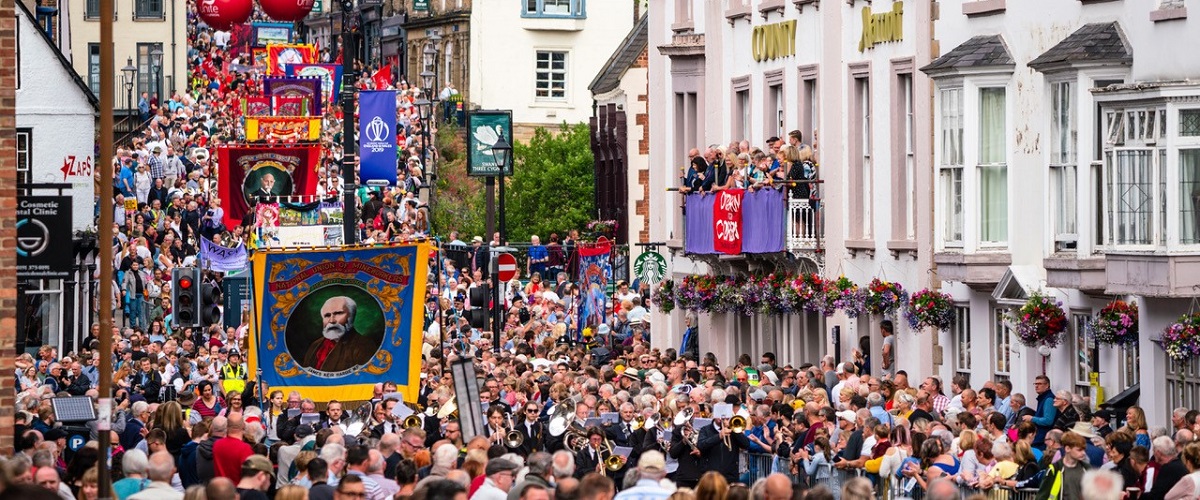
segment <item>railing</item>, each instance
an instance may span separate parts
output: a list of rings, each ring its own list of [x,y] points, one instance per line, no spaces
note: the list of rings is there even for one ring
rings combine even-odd
[[[821,241],[823,234],[823,205],[818,201],[811,201],[807,199],[797,199],[789,196],[787,208],[789,216],[784,224],[787,224],[786,243],[788,251],[793,252],[805,250],[816,250],[821,248]]]
[[[809,489],[822,486],[833,492],[835,498],[840,498],[842,485],[853,478],[862,477],[869,479],[874,486],[874,498],[882,500],[899,500],[903,499],[922,500],[925,494],[914,481],[889,475],[884,477],[867,473],[861,469],[834,469],[828,478],[819,479],[799,477],[791,472],[791,463],[789,459],[771,454],[749,453],[742,453],[739,463],[740,478],[744,484],[752,485],[758,480],[775,473],[782,473],[789,477],[793,484],[802,484]],[[973,488],[967,485],[958,485],[959,498],[967,498],[979,494],[983,495],[989,500],[1034,500],[1038,492],[1037,488],[1016,489],[997,487],[986,489]]]

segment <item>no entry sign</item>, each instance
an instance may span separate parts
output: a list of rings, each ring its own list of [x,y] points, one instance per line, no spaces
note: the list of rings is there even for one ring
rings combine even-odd
[[[498,274],[499,281],[506,282],[516,277],[517,273],[517,260],[512,254],[506,253],[502,253],[497,256]]]

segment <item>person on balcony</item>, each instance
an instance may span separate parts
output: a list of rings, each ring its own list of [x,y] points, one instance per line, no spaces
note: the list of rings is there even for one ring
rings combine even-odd
[[[698,154],[698,150],[692,149],[689,153],[691,168],[688,170],[684,179],[684,186],[679,189],[683,192],[703,192],[711,190],[714,182],[715,173],[711,166],[706,162],[704,158]]]

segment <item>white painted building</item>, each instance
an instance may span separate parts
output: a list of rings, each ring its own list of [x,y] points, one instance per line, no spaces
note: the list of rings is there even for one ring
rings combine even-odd
[[[932,85],[917,69],[931,61],[930,5],[926,2],[783,0],[672,0],[651,3],[649,29],[650,146],[650,241],[667,241],[674,254],[670,261],[670,275],[772,272],[787,269],[819,272],[830,279],[842,274],[864,287],[876,276],[899,283],[912,292],[930,285],[932,205],[932,139],[929,107]],[[680,196],[665,189],[679,186],[681,169],[688,164],[687,150],[747,139],[752,147],[764,148],[767,137],[786,137],[791,130],[802,131],[804,144],[817,143],[824,225],[819,243],[808,235],[789,235],[789,257],[780,255],[692,258],[679,251],[686,241]],[[701,314],[701,352],[713,351],[724,364],[744,353],[756,360],[762,352],[774,351],[781,363],[816,362],[833,348],[833,333],[839,337],[841,358],[847,361],[862,336],[870,338],[872,353],[880,351],[879,317],[851,319],[840,313],[826,320],[809,314],[767,318]],[[912,377],[931,373],[939,359],[931,333],[910,331],[902,318],[896,318],[899,360]],[[677,311],[669,318],[658,316],[653,341],[660,347],[677,347],[683,330],[683,313]]]
[[[95,224],[95,146],[97,100],[55,44],[33,20],[33,16],[23,3],[17,2],[18,86],[16,90],[16,127],[18,170],[18,184],[56,184],[69,186],[60,193],[72,197],[73,217],[72,227],[55,229],[81,231]],[[75,234],[73,254],[77,268],[69,279],[22,280],[18,292],[25,314],[19,321],[18,344],[29,348],[44,344],[62,347],[77,341],[84,336],[90,322],[90,307],[80,305],[91,303],[90,296],[96,241]],[[31,191],[35,195],[60,195],[59,189],[40,189]]]
[[[1046,372],[1055,388],[1089,394],[1088,374],[1095,370],[1085,327],[1088,318],[1115,298],[1137,301],[1140,307],[1140,347],[1128,350],[1100,347],[1099,384],[1109,398],[1140,383],[1140,401],[1152,426],[1167,424],[1173,407],[1200,405],[1196,361],[1183,368],[1169,362],[1155,342],[1166,326],[1191,309],[1200,290],[1200,187],[1200,60],[1185,53],[1199,41],[1200,21],[1187,15],[1200,9],[1200,2],[1179,0],[1041,2],[1030,0],[938,1],[940,16],[933,29],[943,55],[922,70],[934,80],[935,257],[937,276],[962,307],[959,327],[940,336],[949,354],[941,374],[969,373],[974,386],[992,377],[1011,379],[1016,391],[1031,395],[1034,376]],[[1033,348],[1021,346],[1002,315],[1038,288],[1062,300],[1071,322],[1065,341],[1045,358]]]
[[[511,109],[518,138],[527,137],[538,126],[556,129],[560,123],[585,123],[592,115],[592,98],[588,85],[631,28],[638,15],[634,2],[609,0],[530,0],[517,2],[477,1],[472,4],[470,13],[469,82],[469,100],[483,109]]]

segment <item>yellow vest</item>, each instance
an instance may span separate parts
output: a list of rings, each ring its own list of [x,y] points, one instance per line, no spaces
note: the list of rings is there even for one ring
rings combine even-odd
[[[231,363],[225,365],[222,369],[222,384],[225,394],[235,393],[241,393],[245,388],[245,384],[244,375],[241,371],[240,366],[235,366]]]

